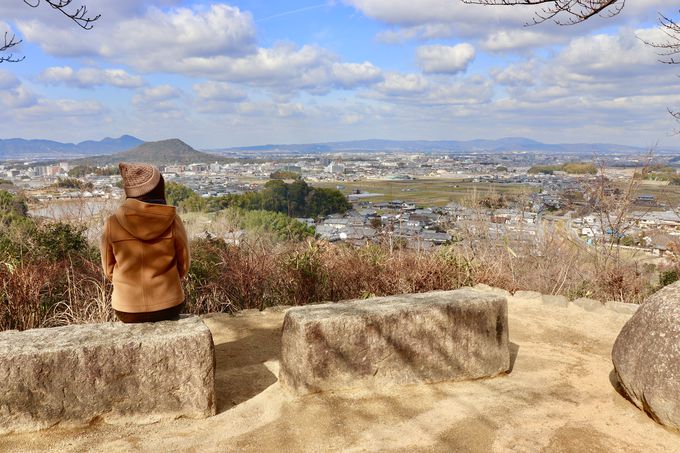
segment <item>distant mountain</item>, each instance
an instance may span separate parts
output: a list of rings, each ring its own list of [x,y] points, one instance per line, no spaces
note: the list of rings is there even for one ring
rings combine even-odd
[[[118,153],[111,155],[90,157],[71,161],[71,165],[114,165],[120,162],[143,162],[158,165],[185,164],[196,163],[200,162],[204,163],[208,163],[225,160],[223,156],[201,152],[196,150],[181,140],[177,139],[169,139],[165,140],[152,142],[147,142],[127,151]]]
[[[592,155],[609,154],[640,154],[648,152],[647,148],[634,146],[600,143],[552,144],[547,144],[531,139],[520,137],[509,137],[492,140],[481,139],[464,141],[448,140],[433,141],[423,140],[409,140],[405,141],[377,139],[307,144],[274,144],[213,150],[214,152],[231,153],[243,152],[247,154],[260,152],[275,153],[326,153],[347,151],[379,152],[392,151],[446,153],[495,152],[508,152],[519,151]],[[680,153],[680,149],[666,148],[655,149],[655,153]]]
[[[86,156],[109,154],[125,151],[144,143],[141,139],[128,135],[124,135],[118,138],[106,138],[100,141],[89,140],[78,143],[62,143],[57,141],[14,138],[10,139],[0,139],[0,160],[19,159],[63,159]]]
[[[76,149],[84,154],[91,155],[111,154],[126,151],[145,143],[144,141],[129,135],[124,135],[118,138],[106,138],[100,141],[85,141],[77,144]]]

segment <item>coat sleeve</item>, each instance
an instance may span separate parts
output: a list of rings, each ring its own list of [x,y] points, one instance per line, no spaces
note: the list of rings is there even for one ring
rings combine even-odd
[[[179,272],[180,278],[184,278],[188,273],[190,265],[190,253],[187,233],[181,220],[177,215],[175,223],[175,247],[177,266]]]
[[[109,221],[107,221],[104,226],[104,229],[100,241],[100,250],[102,265],[105,274],[108,279],[111,280],[113,275],[113,270],[116,262],[111,241],[110,242],[109,225]]]

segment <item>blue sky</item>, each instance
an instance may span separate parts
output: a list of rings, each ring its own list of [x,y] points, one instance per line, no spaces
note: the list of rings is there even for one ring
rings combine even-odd
[[[658,10],[674,15],[666,0],[630,0],[621,15],[564,28],[550,23],[525,28],[522,24],[532,17],[531,9],[464,5],[457,0],[384,0],[274,1],[87,0],[89,10],[103,15],[91,31],[83,31],[43,4],[34,10],[19,0],[7,0],[0,7],[0,27],[25,39],[18,52],[27,58],[20,63],[0,63],[0,137],[45,138],[71,142],[129,133],[146,140],[177,137],[200,149],[270,143],[294,143],[376,138],[399,139],[463,139],[525,136],[549,142],[610,142],[648,146],[658,144],[678,146],[677,125],[667,112],[667,107],[680,107],[680,95],[675,88],[680,67],[659,64],[655,52],[641,41],[664,38],[655,25]]]

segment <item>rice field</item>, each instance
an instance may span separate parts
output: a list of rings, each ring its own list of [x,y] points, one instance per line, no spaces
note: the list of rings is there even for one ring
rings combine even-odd
[[[539,188],[534,186],[518,184],[506,184],[482,182],[476,183],[463,181],[455,179],[431,178],[402,181],[398,180],[367,180],[351,182],[340,181],[318,182],[312,184],[318,187],[339,188],[344,194],[351,194],[357,191],[373,194],[362,199],[373,202],[381,202],[395,200],[402,200],[428,206],[444,206],[451,202],[460,203],[467,200],[479,199],[492,195],[498,195],[527,196],[533,192],[537,192]]]

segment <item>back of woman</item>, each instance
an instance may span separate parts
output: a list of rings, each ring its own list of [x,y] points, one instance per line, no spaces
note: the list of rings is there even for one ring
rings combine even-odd
[[[127,198],[114,214],[108,218],[105,224],[100,246],[104,271],[113,284],[112,305],[119,319],[125,322],[150,322],[177,318],[183,307],[184,297],[181,280],[188,272],[190,257],[186,232],[174,206],[165,205],[164,182],[157,168],[151,165],[120,163],[120,169]]]

